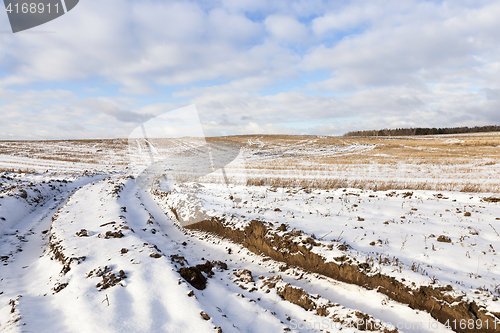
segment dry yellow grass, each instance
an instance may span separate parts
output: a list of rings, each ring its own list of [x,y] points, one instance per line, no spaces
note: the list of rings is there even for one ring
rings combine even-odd
[[[271,186],[283,188],[299,188],[314,189],[333,190],[341,188],[353,188],[376,191],[399,190],[422,190],[445,191],[456,191],[472,193],[479,193],[483,192],[496,193],[500,193],[500,184],[492,185],[485,185],[470,183],[461,184],[454,182],[442,182],[437,184],[425,181],[421,182],[407,181],[385,181],[354,179],[308,179],[288,178],[255,177],[248,178],[246,184],[249,186]]]
[[[489,163],[500,163],[500,134],[496,133],[492,135],[479,134],[475,135],[454,135],[411,137],[384,137],[362,138],[348,138],[330,137],[320,138],[316,142],[312,142],[315,137],[275,136],[258,136],[259,140],[264,147],[272,147],[285,149],[292,148],[305,140],[309,140],[306,147],[311,150],[317,150],[334,145],[341,145],[346,146],[355,144],[362,145],[376,145],[372,150],[361,154],[340,154],[333,156],[315,157],[313,162],[321,164],[369,164],[373,162],[387,164],[402,162],[408,162],[414,164],[446,164],[450,165],[465,164],[490,158],[498,161]],[[297,162],[287,160],[284,166],[287,168]],[[297,160],[301,155],[299,151],[293,158]],[[255,149],[258,144],[251,144]]]
[[[249,173],[247,185],[269,185],[289,187],[321,188],[325,189],[347,187],[381,190],[398,189],[452,190],[466,192],[500,192],[500,185],[498,178],[500,159],[500,133],[481,133],[479,134],[403,137],[373,137],[353,138],[298,136],[275,136],[271,135],[234,137],[230,140],[239,141],[243,145],[246,141],[252,150],[271,153],[267,157],[258,159],[249,159],[246,166]],[[328,149],[334,146],[347,147],[352,145],[366,145],[367,149],[358,152],[328,153]],[[273,156],[272,152],[282,153]],[[263,175],[258,175],[260,169]],[[293,150],[293,154],[286,153]],[[298,151],[297,147],[304,148]]]
[[[236,166],[228,165],[227,172],[230,178],[241,183],[283,186],[326,188],[351,187],[377,189],[408,189],[451,190],[471,192],[500,192],[498,177],[500,170],[500,133],[482,133],[476,134],[402,137],[345,137],[266,135],[249,135],[205,138],[208,143],[229,143],[239,145],[242,149]],[[40,141],[0,141],[0,154],[61,161],[102,164],[127,165],[134,158],[127,139],[106,140]],[[186,152],[202,143],[199,139],[148,139],[164,154]],[[143,139],[137,142],[144,153],[148,148]],[[218,175],[212,179],[221,180]]]
[[[0,141],[0,154],[18,157],[24,157],[48,160],[83,163],[90,163],[95,164],[110,162],[110,151],[112,156],[111,160],[117,164],[128,164],[126,153],[128,148],[128,141],[124,139],[104,139],[102,140],[53,140],[31,141]]]

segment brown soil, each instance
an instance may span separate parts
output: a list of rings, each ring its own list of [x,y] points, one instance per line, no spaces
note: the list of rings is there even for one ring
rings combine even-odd
[[[440,235],[437,239],[438,243],[439,242],[451,243],[451,239],[447,236],[443,235]]]
[[[111,272],[111,268],[107,266],[99,266],[98,268],[94,269],[87,274],[87,278],[96,277],[102,277],[102,282],[97,283],[96,286],[99,290],[103,290],[114,286],[127,277],[124,271],[120,270],[117,274]]]
[[[324,298],[320,295],[310,294],[301,288],[284,282],[280,275],[277,275],[268,277],[258,276],[263,281],[259,288],[266,293],[273,291],[284,300],[301,307],[307,311],[314,311],[318,316],[327,317],[334,322],[340,324],[337,329],[348,328],[355,328],[361,331],[377,331],[387,333],[395,333],[399,331],[395,328],[391,329],[383,322],[365,313],[355,310],[347,309],[339,304],[333,303],[329,300]]]
[[[59,261],[63,264],[63,267],[60,274],[64,275],[71,270],[71,264],[74,263],[78,264],[84,261],[86,258],[85,256],[77,257],[68,257],[64,255],[64,248],[61,244],[62,241],[57,239],[57,237],[53,234],[51,229],[49,236],[49,240],[48,244],[49,248],[49,252],[52,253],[51,259]]]
[[[368,275],[368,270],[366,266],[353,264],[348,260],[341,263],[327,262],[320,256],[311,252],[312,246],[308,244],[307,247],[295,241],[287,234],[280,236],[271,232],[262,222],[255,220],[251,221],[243,230],[236,230],[225,226],[223,219],[214,218],[185,227],[189,228],[209,232],[231,240],[244,246],[254,253],[265,255],[292,266],[300,267],[308,271],[321,274],[336,280],[361,286],[368,289],[375,289],[394,300],[410,306],[411,308],[428,312],[437,320],[442,323],[472,319],[491,323],[493,319],[492,315],[500,320],[500,314],[492,314],[480,307],[473,301],[469,301],[460,297],[454,297],[449,294],[454,289],[450,286],[443,287],[421,286],[417,289],[411,289],[393,277],[387,276],[379,273]],[[490,324],[489,328],[463,329],[457,328],[457,332],[497,332]]]
[[[68,283],[57,283],[55,287],[53,289],[55,293],[58,293],[59,292],[68,286]]]
[[[87,278],[94,277],[92,276],[99,277],[111,271],[111,268],[107,266],[102,267],[102,266],[97,267],[99,268],[94,269],[88,273],[87,274]]]
[[[212,270],[213,266],[211,262],[207,261],[203,264],[200,264],[196,265],[196,269],[197,267],[198,269],[206,274],[207,274],[208,277],[212,277],[214,274]]]
[[[105,239],[116,238],[120,238],[124,237],[124,236],[121,230],[119,230],[114,232],[112,231],[107,231],[105,234]]]
[[[205,312],[201,311],[200,314],[201,315],[203,319],[208,320],[210,320],[210,316],[208,316]]]
[[[124,271],[120,270],[117,274],[110,272],[105,273],[101,275],[102,279],[102,282],[97,283],[96,286],[99,290],[103,290],[114,286],[127,277]]]
[[[219,261],[211,261],[211,262],[207,260],[204,264],[199,264],[195,266],[189,267],[181,267],[179,271],[180,275],[190,284],[198,290],[202,290],[206,288],[207,279],[203,273],[209,278],[213,277],[214,273],[214,268],[220,271],[227,270],[227,264],[223,262]],[[182,266],[188,263],[183,256],[173,255],[169,257],[171,257],[172,262],[176,263]]]
[[[500,202],[500,197],[498,196],[492,196],[488,197],[483,197],[481,200],[481,201],[486,202],[492,203],[496,203]]]
[[[89,237],[89,234],[87,230],[85,229],[81,229],[80,231],[76,233],[76,236],[81,237]]]
[[[206,287],[207,282],[207,278],[202,274],[201,270],[197,267],[193,266],[194,267],[182,267],[179,271],[180,275],[190,284],[195,288],[199,290],[204,290]]]
[[[242,269],[244,270],[239,270],[233,273],[239,279],[236,279],[236,281],[240,281],[244,283],[253,283],[255,282],[250,271],[247,269]]]
[[[305,309],[309,311],[316,310],[316,303],[308,296],[310,295],[301,288],[293,287],[289,284],[286,284],[285,286],[277,289],[280,296],[284,299]]]
[[[171,261],[172,263],[179,264],[181,266],[187,265],[188,263],[186,259],[182,256],[180,256],[176,254],[172,255],[170,255]]]

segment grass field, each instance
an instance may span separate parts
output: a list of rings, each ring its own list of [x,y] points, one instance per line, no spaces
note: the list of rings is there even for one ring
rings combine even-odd
[[[500,187],[497,178],[500,168],[500,133],[482,133],[477,134],[406,137],[378,137],[356,138],[303,136],[260,135],[213,138],[207,138],[206,142],[215,146],[226,143],[237,144],[241,149],[237,159],[227,167],[228,173],[234,182],[246,182],[250,185],[265,185],[298,186],[327,189],[332,188],[350,187],[372,189],[410,189],[449,190],[469,192],[500,192]],[[142,154],[134,154],[134,145],[126,140],[112,140],[0,142],[0,157],[9,158],[9,162],[0,162],[0,168],[16,169],[15,158],[30,158],[29,162],[20,160],[17,165],[31,171],[36,170],[37,164],[50,165],[50,161],[81,163],[93,165],[97,168],[112,165],[120,169],[130,164],[143,165],[150,163],[144,143]],[[150,142],[155,148],[154,156],[159,159],[204,143],[197,139],[154,140]]]
[[[252,135],[214,138],[81,140],[69,141],[0,141],[0,331],[5,332],[124,332],[178,332],[186,331],[213,332],[312,332],[316,331],[343,332],[497,332],[500,327],[500,283],[498,253],[500,246],[500,134],[477,134],[407,137],[378,137],[356,138],[310,136]]]

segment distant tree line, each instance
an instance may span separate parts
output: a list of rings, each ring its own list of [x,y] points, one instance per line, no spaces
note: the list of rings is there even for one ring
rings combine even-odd
[[[376,130],[354,131],[349,132],[343,135],[347,137],[372,136],[403,136],[426,135],[451,134],[469,133],[490,132],[496,132],[500,131],[500,126],[494,125],[488,126],[462,127],[438,128],[406,128],[388,129]]]

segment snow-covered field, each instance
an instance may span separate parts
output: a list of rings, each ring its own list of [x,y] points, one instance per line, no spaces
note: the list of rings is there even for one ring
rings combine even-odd
[[[140,180],[151,156],[155,161],[178,161],[184,151],[206,158],[192,141],[161,146],[152,140],[146,155],[139,144],[118,140],[22,142],[0,142],[0,332],[313,332],[317,331],[500,332],[500,272],[498,254],[500,247],[500,213],[496,135],[425,138],[357,139],[306,137],[233,137],[210,141],[213,164],[231,162],[225,169],[209,173],[194,167],[192,158],[184,175],[178,166],[164,169],[168,180],[153,177],[150,189]],[[462,313],[459,317],[446,317],[445,313]],[[234,144],[240,147],[236,158]]]

